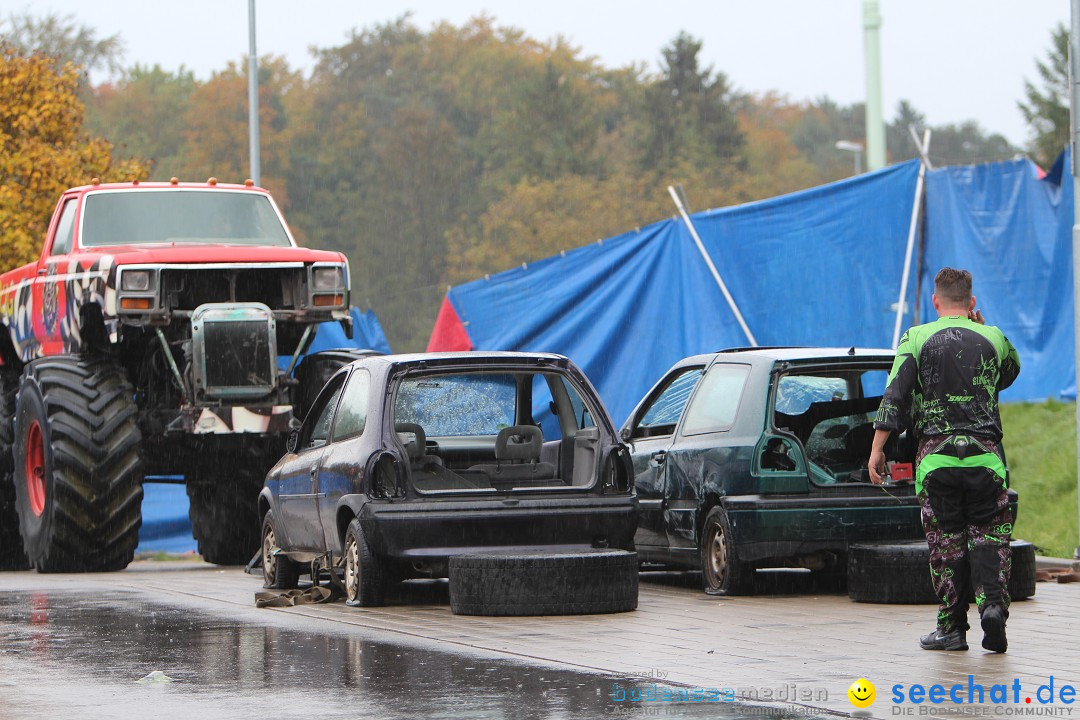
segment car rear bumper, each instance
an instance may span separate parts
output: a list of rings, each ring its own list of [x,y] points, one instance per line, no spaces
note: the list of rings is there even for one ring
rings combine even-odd
[[[440,560],[468,552],[546,548],[561,550],[606,547],[631,550],[637,523],[637,499],[625,496],[598,496],[569,500],[491,499],[467,501],[367,503],[361,515],[361,523],[375,553],[388,557],[405,560]]]
[[[882,542],[920,540],[924,538],[918,500],[910,491],[904,495],[894,493],[889,495],[835,498],[771,498],[767,496],[750,496],[730,499],[725,505],[740,558],[750,561],[768,558],[787,557],[824,550],[842,552],[853,542]],[[1017,509],[1016,492],[1010,490],[1010,503],[1015,517]]]

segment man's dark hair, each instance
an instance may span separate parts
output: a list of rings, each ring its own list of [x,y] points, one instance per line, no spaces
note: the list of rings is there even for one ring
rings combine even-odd
[[[966,270],[945,267],[938,272],[935,278],[935,292],[939,297],[944,298],[956,303],[965,303],[971,300],[972,288],[972,274]]]

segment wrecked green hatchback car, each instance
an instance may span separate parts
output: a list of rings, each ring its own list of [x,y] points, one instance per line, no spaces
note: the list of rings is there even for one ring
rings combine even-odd
[[[801,348],[746,348],[694,356],[680,361],[644,396],[622,429],[622,436],[631,446],[640,513],[635,542],[640,559],[649,564],[702,570],[704,589],[711,594],[746,594],[752,592],[755,569],[797,566],[828,575],[844,576],[847,546],[855,542],[919,540],[923,538],[911,469],[913,450],[906,433],[891,438],[886,450],[892,480],[881,486],[871,485],[866,465],[874,433],[873,422],[893,360],[892,350]]]

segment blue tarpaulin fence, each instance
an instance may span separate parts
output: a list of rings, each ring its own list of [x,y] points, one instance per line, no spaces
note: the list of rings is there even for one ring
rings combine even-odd
[[[925,253],[921,304],[932,314],[933,274],[944,264],[971,269],[975,280],[973,291],[987,321],[1000,327],[1021,354],[1022,371],[1015,384],[1001,395],[1004,401],[1075,397],[1075,368],[1072,261],[1073,181],[1068,172],[1067,156],[1063,154],[1049,174],[1040,179],[1038,168],[1027,160],[972,166],[947,167],[928,172]]]
[[[185,487],[180,477],[173,477],[170,482],[144,482],[144,498],[142,506],[143,524],[140,530],[138,552],[159,552],[178,553],[195,552],[196,548],[188,515],[189,505]],[[370,310],[362,313],[356,308],[350,310],[353,321],[353,338],[348,340],[339,322],[329,322],[320,324],[308,352],[315,352],[332,348],[351,347],[371,349],[386,353],[390,352],[389,344],[374,312]],[[282,368],[287,367],[290,357],[278,358]]]
[[[549,351],[565,354],[582,366],[598,388],[616,422],[621,423],[644,392],[677,360],[691,354],[749,344],[680,220],[673,219],[450,289],[428,348]],[[919,165],[915,160],[865,175],[778,198],[692,215],[692,222],[759,344],[890,347]],[[944,265],[972,269],[979,305],[990,322],[1001,326],[1019,350],[1024,367],[1019,382],[1002,396],[1004,400],[1035,400],[1074,394],[1071,265],[1072,183],[1062,162],[1044,178],[1029,160],[969,167],[949,167],[927,172],[925,221],[920,264],[911,272],[902,327],[933,318],[930,296],[935,272]],[[914,314],[917,285],[921,285],[918,319]]]

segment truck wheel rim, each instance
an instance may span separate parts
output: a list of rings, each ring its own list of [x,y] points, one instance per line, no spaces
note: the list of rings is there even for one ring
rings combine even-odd
[[[30,510],[37,518],[44,513],[46,492],[45,487],[45,460],[43,436],[40,424],[36,420],[31,423],[27,436],[26,445],[26,464],[25,468],[28,498]]]
[[[359,552],[356,537],[350,533],[347,538],[346,545],[346,555],[345,578],[347,600],[351,601],[355,601],[358,596],[359,584]]]
[[[273,583],[276,578],[276,557],[273,552],[276,547],[276,537],[272,527],[267,527],[266,531],[263,538],[263,550],[262,557],[264,573],[264,579],[269,583]]]
[[[712,586],[717,587],[722,585],[725,578],[728,561],[728,555],[727,540],[722,528],[717,523],[711,528],[708,558],[709,579]]]

